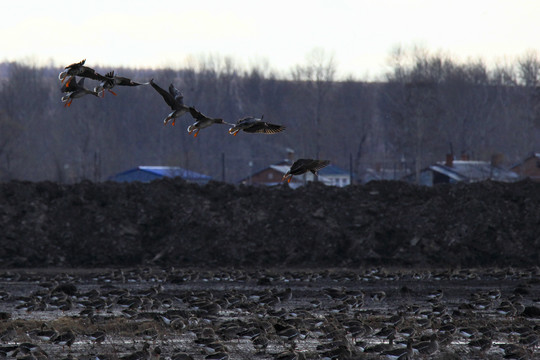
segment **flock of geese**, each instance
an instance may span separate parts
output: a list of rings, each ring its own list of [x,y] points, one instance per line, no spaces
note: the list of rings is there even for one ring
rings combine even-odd
[[[128,78],[116,75],[114,71],[101,75],[95,70],[85,65],[85,60],[66,66],[64,70],[60,72],[59,79],[62,83],[61,91],[65,94],[61,99],[65,107],[70,107],[74,99],[89,95],[104,97],[106,90],[115,96],[117,95],[112,89],[117,86],[127,86],[131,87],[150,84],[163,98],[172,111],[164,119],[165,126],[170,122],[174,127],[176,119],[189,112],[195,122],[187,127],[187,132],[197,137],[200,130],[215,124],[222,124],[231,126],[228,131],[232,135],[236,136],[240,130],[249,133],[275,134],[285,130],[285,126],[269,123],[263,120],[263,116],[259,118],[248,116],[241,118],[234,124],[226,122],[222,119],[209,117],[199,111],[193,106],[184,105],[183,94],[171,83],[167,91],[155,83],[152,78],[148,83],[136,82]],[[300,175],[309,171],[316,175],[318,171],[329,164],[329,160],[303,159],[298,159],[292,165],[289,171],[283,176],[282,181],[290,182],[294,175]],[[85,77],[100,82],[92,91],[84,86]],[[76,77],[80,78],[77,82]]]
[[[221,360],[244,359],[276,360],[475,359],[503,359],[526,360],[539,359],[540,329],[539,319],[540,309],[539,290],[540,268],[517,269],[395,270],[376,268],[361,270],[314,270],[224,269],[214,270],[142,267],[138,268],[64,272],[15,270],[0,272],[0,359],[39,360]]]

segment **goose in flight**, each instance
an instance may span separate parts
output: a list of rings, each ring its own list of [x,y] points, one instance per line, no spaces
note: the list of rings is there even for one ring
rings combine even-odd
[[[173,126],[175,125],[175,120],[189,111],[189,107],[185,106],[183,100],[183,96],[181,92],[171,83],[168,92],[156,84],[154,82],[152,78],[150,84],[164,99],[166,103],[170,106],[173,111],[164,119],[164,125],[171,121]]]
[[[98,97],[98,93],[89,89],[85,88],[84,85],[85,78],[83,76],[78,82],[74,81],[69,81],[64,84],[61,89],[62,92],[67,93],[60,99],[65,103],[63,107],[70,107],[71,103],[72,103],[73,99],[81,97],[89,94]]]
[[[316,175],[317,175],[319,170],[329,165],[330,161],[326,160],[302,159],[297,159],[292,165],[288,172],[283,176],[282,181],[285,180],[289,183],[294,175],[300,175],[305,173],[309,171]]]
[[[274,134],[282,131],[286,128],[283,126],[269,123],[262,121],[263,117],[262,115],[260,119],[250,116],[239,119],[235,125],[229,129],[229,133],[236,136],[239,131],[242,130],[249,133],[257,133]]]
[[[136,82],[126,77],[119,76],[114,74],[114,70],[104,75],[106,80],[101,81],[99,85],[93,89],[103,98],[105,94],[105,89],[111,93],[116,96],[117,95],[112,89],[116,86],[133,86],[146,85],[149,83],[142,83]]]
[[[193,107],[189,107],[189,111],[191,115],[196,121],[196,122],[188,126],[187,130],[190,135],[194,131],[194,137],[197,137],[199,131],[210,126],[214,124],[223,124],[234,125],[232,124],[226,123],[223,119],[219,118],[211,118],[203,114]]]
[[[65,67],[65,68],[59,75],[59,79],[63,83],[68,76],[69,78],[66,84],[69,85],[75,76],[90,78],[96,80],[103,81],[107,79],[105,76],[101,75],[91,68],[84,65],[87,59],[85,59],[77,63],[74,63]]]

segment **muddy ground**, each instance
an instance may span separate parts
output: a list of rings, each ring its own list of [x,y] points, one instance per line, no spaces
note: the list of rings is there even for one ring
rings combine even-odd
[[[308,270],[240,270],[236,269],[206,270],[145,267],[129,269],[54,269],[8,270],[0,272],[0,342],[0,354],[8,358],[25,358],[30,352],[37,359],[125,359],[148,346],[149,350],[141,359],[385,359],[384,350],[404,348],[409,338],[415,349],[412,359],[539,359],[538,338],[540,331],[540,268],[523,269],[503,268],[448,270],[401,270],[384,268]],[[44,332],[52,330],[62,334],[72,330],[74,338],[72,344],[61,344],[56,338],[44,339]],[[434,337],[438,347],[428,354],[422,354],[420,344]],[[485,341],[482,348],[473,347],[475,341]],[[93,338],[98,331],[104,336],[99,340]],[[25,351],[28,343],[33,344],[33,350]]]
[[[540,263],[540,184],[527,181],[509,184],[492,182],[438,186],[431,188],[390,181],[338,188],[313,183],[295,190],[285,185],[272,188],[243,186],[212,182],[205,186],[190,184],[178,179],[165,179],[146,184],[95,183],[85,182],[72,185],[63,185],[50,182],[33,183],[16,181],[0,184],[0,267],[107,267],[111,266],[250,267],[361,267],[378,265],[412,267],[532,266]]]

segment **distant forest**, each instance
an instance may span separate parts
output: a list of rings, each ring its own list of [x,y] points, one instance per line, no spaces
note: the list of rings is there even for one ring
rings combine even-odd
[[[246,115],[263,116],[266,121],[286,126],[285,132],[272,135],[240,133],[236,136],[229,136],[226,125],[216,125],[202,130],[196,138],[187,134],[186,127],[194,121],[188,113],[178,119],[175,126],[163,126],[163,120],[171,110],[151,86],[115,87],[116,96],[107,92],[104,98],[87,96],[74,100],[70,107],[63,106],[58,75],[63,68],[43,67],[23,62],[5,62],[0,64],[0,180],[47,180],[70,183],[84,180],[103,181],[113,174],[141,165],[163,165],[178,166],[209,175],[218,180],[234,182],[287,157],[287,149],[293,149],[295,158],[303,157],[328,159],[334,164],[359,176],[368,168],[409,168],[413,173],[436,161],[442,161],[451,150],[458,157],[464,153],[472,159],[489,161],[494,154],[503,155],[505,165],[510,165],[519,161],[532,151],[538,151],[540,119],[540,57],[534,52],[527,52],[514,63],[490,68],[482,61],[458,62],[450,57],[416,49],[409,51],[396,50],[392,55],[391,69],[383,81],[367,82],[354,79],[336,79],[336,66],[330,56],[317,56],[293,68],[288,76],[279,76],[266,67],[238,68],[232,59],[215,57],[185,68],[165,69],[99,68],[89,58],[86,64],[103,74],[112,70],[135,81],[146,82],[152,79],[164,89],[172,83],[183,92],[186,105],[192,105],[205,114],[233,122]],[[87,78],[85,86],[92,89],[98,83]]]

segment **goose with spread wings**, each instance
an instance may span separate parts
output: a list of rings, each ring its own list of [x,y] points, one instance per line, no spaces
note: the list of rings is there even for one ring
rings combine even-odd
[[[229,133],[236,136],[239,131],[242,130],[249,133],[256,133],[273,134],[278,133],[284,130],[285,126],[273,124],[263,121],[264,114],[261,118],[257,118],[250,116],[239,119],[235,125],[229,129]]]
[[[330,160],[302,159],[297,159],[292,165],[288,172],[283,176],[282,181],[285,180],[289,183],[294,175],[300,175],[305,173],[309,171],[316,175],[318,174],[318,171],[330,164]]]
[[[183,94],[171,83],[169,87],[169,92],[159,86],[151,79],[150,84],[163,98],[173,111],[164,119],[164,125],[167,125],[171,120],[174,127],[175,123],[175,120],[181,116],[189,112],[189,107],[184,104],[183,98]]]

